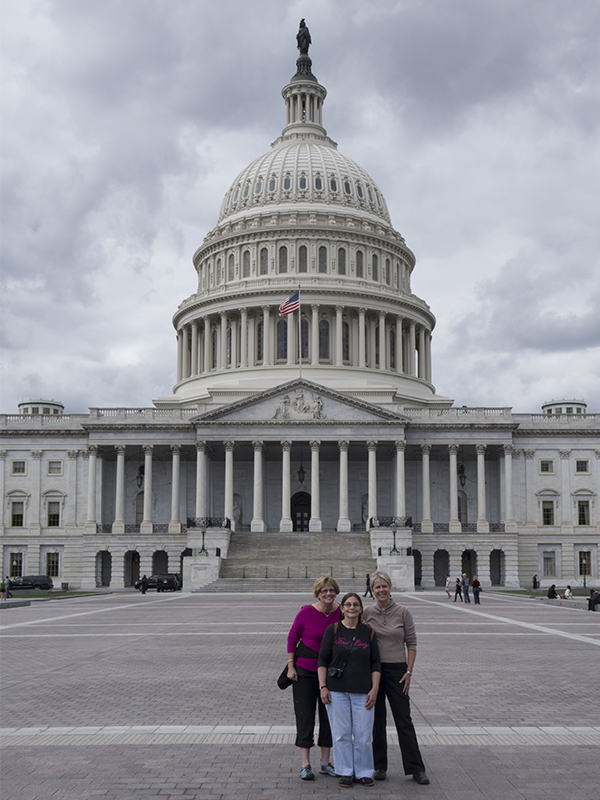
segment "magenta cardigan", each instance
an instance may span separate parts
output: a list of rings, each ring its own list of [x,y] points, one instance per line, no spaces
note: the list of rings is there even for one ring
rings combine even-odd
[[[324,633],[329,626],[340,621],[339,606],[328,616],[311,605],[303,606],[295,618],[289,633],[287,643],[287,653],[293,653],[299,641],[302,640],[304,644],[319,653]],[[313,672],[317,672],[317,657],[313,658],[297,657],[296,665]]]

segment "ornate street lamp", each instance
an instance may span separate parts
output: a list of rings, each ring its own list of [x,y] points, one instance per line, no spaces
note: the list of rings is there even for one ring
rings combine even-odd
[[[396,545],[396,536],[398,524],[398,520],[395,516],[392,520],[391,526],[393,534],[393,546],[390,551],[390,555],[401,555],[400,551]]]
[[[200,527],[202,534],[202,548],[198,551],[198,555],[203,555],[207,557],[210,555],[205,545],[205,536],[206,532],[207,522],[205,518],[201,518],[200,523]]]

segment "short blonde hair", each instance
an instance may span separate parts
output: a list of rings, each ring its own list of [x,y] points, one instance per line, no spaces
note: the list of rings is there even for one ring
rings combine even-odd
[[[317,599],[319,594],[324,588],[328,586],[334,589],[337,595],[340,591],[340,587],[336,580],[329,576],[320,576],[315,582],[313,586],[313,594]]]
[[[389,588],[392,589],[392,582],[389,574],[381,570],[377,570],[371,575],[370,582],[371,587],[373,587],[377,581],[381,580],[388,584]]]

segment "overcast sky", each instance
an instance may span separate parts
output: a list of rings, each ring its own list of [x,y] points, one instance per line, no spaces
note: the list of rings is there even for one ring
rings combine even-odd
[[[437,318],[433,341],[433,381],[439,394],[454,398],[457,405],[512,406],[515,410],[537,412],[544,400],[576,397],[587,401],[589,411],[600,412],[600,2],[591,0],[252,0],[2,0],[2,388],[0,411],[13,414],[20,399],[57,398],[73,413],[93,406],[148,406],[154,398],[170,394],[175,377],[176,346],[171,317],[181,300],[196,291],[192,254],[215,224],[222,198],[235,176],[279,135],[286,119],[280,91],[295,72],[295,33],[304,16],[312,34],[313,71],[328,91],[323,123],[341,151],[365,167],[384,193],[394,224],[417,256],[412,290],[428,302]]]

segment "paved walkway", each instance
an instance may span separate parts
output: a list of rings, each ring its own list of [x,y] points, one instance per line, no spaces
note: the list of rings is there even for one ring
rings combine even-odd
[[[523,598],[485,593],[480,607],[455,604],[438,591],[398,596],[415,615],[419,639],[419,652],[411,692],[414,719],[432,785],[421,788],[402,774],[399,758],[391,761],[388,779],[372,788],[341,789],[335,779],[319,775],[313,784],[300,782],[290,691],[280,692],[274,682],[285,661],[285,638],[293,615],[310,595],[166,595],[127,593],[46,603],[11,610],[2,615],[2,800],[80,799],[87,800],[243,800],[321,797],[434,798],[453,800],[544,800],[566,796],[584,800],[597,800],[600,781],[600,614],[550,606]]]

